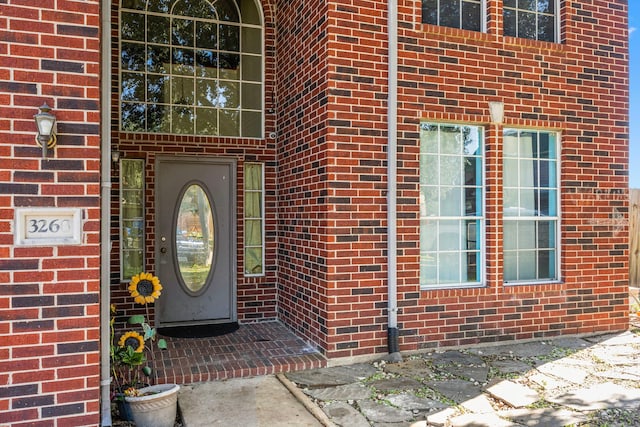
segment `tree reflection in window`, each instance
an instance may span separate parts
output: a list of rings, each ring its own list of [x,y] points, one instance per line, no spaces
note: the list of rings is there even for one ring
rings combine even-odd
[[[254,0],[123,0],[120,17],[120,110],[121,130],[139,132],[251,137],[262,137],[263,130],[262,37],[261,14]]]

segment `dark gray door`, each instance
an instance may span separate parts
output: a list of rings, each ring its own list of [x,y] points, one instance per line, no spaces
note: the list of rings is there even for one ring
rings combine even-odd
[[[227,159],[210,159],[175,157],[158,157],[156,164],[156,271],[163,287],[162,295],[157,304],[157,326],[167,326],[231,322],[236,320],[235,299],[235,161]]]

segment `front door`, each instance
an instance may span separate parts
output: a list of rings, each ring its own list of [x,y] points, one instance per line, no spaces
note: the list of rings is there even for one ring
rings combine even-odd
[[[173,326],[232,322],[236,320],[235,295],[235,160],[210,158],[158,157],[156,164],[156,271],[163,287],[162,296],[157,302],[156,313],[157,326]]]

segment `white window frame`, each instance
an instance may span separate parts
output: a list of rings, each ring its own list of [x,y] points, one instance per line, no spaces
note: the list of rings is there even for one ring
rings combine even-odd
[[[243,227],[245,234],[247,229],[247,220],[255,220],[259,218],[249,218],[247,216],[246,202],[248,193],[260,193],[261,212],[262,216],[260,217],[261,227],[261,245],[246,245],[246,236],[243,242],[243,269],[245,277],[260,277],[266,275],[265,256],[265,191],[266,187],[265,180],[265,167],[264,163],[254,162],[245,162],[245,170],[247,165],[255,165],[261,167],[261,178],[262,188],[259,190],[251,190],[247,189],[247,183],[246,174],[245,172],[244,195],[245,205],[243,217],[244,223],[244,227]],[[252,248],[259,248],[261,249],[262,260],[261,258],[262,271],[258,273],[252,273],[247,270],[247,249]]]
[[[503,214],[503,231],[505,222],[510,221],[526,221],[545,222],[554,221],[555,225],[554,229],[555,235],[555,255],[554,259],[555,265],[554,278],[547,278],[519,280],[508,280],[504,279],[503,283],[507,286],[532,285],[541,284],[557,283],[561,282],[561,253],[562,249],[561,242],[561,197],[562,195],[560,182],[561,172],[561,133],[557,131],[552,130],[520,128],[505,128],[503,131],[503,137],[508,132],[518,132],[519,136],[522,132],[544,133],[554,135],[556,140],[555,152],[556,172],[555,180],[556,186],[552,188],[556,190],[556,216],[507,216]],[[503,268],[506,270],[506,259],[504,252],[506,233],[503,232]],[[509,185],[508,187],[503,180],[503,206],[504,202],[505,188],[522,188],[524,187]],[[519,154],[517,158],[519,162],[522,158]],[[518,252],[522,250],[516,249],[511,252]],[[503,179],[505,175],[505,171],[503,169]],[[506,157],[503,154],[503,162]],[[538,267],[536,264],[536,276]],[[536,238],[538,231],[536,228]]]
[[[481,201],[479,202],[480,214],[472,216],[451,216],[431,215],[426,209],[426,198],[423,194],[423,190],[427,187],[436,187],[440,189],[440,185],[435,186],[427,184],[425,175],[426,165],[425,157],[429,154],[423,146],[421,134],[420,141],[420,165],[419,169],[420,179],[420,243],[420,290],[485,287],[486,283],[486,166],[485,139],[485,130],[483,126],[463,123],[442,123],[427,121],[421,121],[420,126],[420,134],[424,126],[448,127],[455,126],[473,128],[478,134],[479,140],[480,154],[475,156],[480,158],[481,165],[479,173],[481,181],[474,186],[481,190]],[[428,253],[458,253],[462,257],[466,253],[471,253],[476,251],[463,248],[461,241],[458,251],[440,251],[439,236],[436,236],[436,251],[425,251],[422,246],[424,240],[429,238],[423,225],[424,220],[443,221],[464,221],[465,219],[478,221],[476,233],[476,238],[479,243],[476,264],[478,280],[463,282],[446,282],[426,283],[423,273],[424,265],[423,257]],[[464,189],[469,187],[464,185],[464,179],[459,188],[463,190],[461,194],[463,206],[464,206]],[[438,157],[440,154],[440,137],[438,137]],[[464,178],[464,166],[460,172]],[[464,153],[459,156],[465,158]],[[437,278],[440,273],[436,273]]]
[[[255,5],[261,24],[250,24],[243,21],[241,16],[240,22],[234,23],[212,19],[208,20],[216,23],[240,27],[240,48],[237,53],[240,57],[240,76],[238,80],[229,80],[238,83],[239,89],[238,96],[240,105],[235,109],[226,109],[212,106],[209,110],[215,110],[219,124],[223,111],[229,111],[236,110],[240,111],[239,135],[226,135],[219,132],[220,127],[218,124],[218,134],[197,134],[197,113],[193,113],[195,117],[193,133],[177,133],[172,130],[166,133],[179,135],[200,135],[212,137],[217,137],[251,139],[265,139],[265,79],[266,71],[265,32],[264,15],[261,2],[257,0],[252,0]],[[121,57],[123,41],[122,34],[122,13],[133,12],[145,16],[145,24],[149,15],[169,17],[171,22],[175,19],[184,19],[185,16],[175,14],[171,11],[167,13],[151,12],[147,10],[131,9],[120,7],[118,17],[119,22],[118,31],[118,120],[119,129],[124,132],[133,133],[165,133],[149,130],[148,123],[143,130],[123,130],[123,104],[142,105],[148,106],[156,104],[149,101],[146,95],[141,100],[127,101],[122,100],[123,73],[141,74],[145,76],[152,75],[161,75],[157,73],[150,73],[146,70],[136,71],[123,70]],[[242,100],[243,98],[242,89],[243,83],[260,85],[260,109],[243,108]],[[260,135],[256,136],[243,135],[242,112],[260,112]],[[260,81],[255,81],[243,78],[242,72],[244,56],[249,57],[260,57],[261,71]],[[260,29],[261,54],[246,51],[243,46],[244,42],[242,34],[245,28]],[[174,107],[180,107],[197,108],[196,103],[183,105],[173,103],[169,94],[169,101],[163,104],[170,110]],[[174,73],[170,70],[167,74],[161,74],[169,77],[167,93],[170,93],[172,85],[171,80],[176,77],[184,77],[180,74]],[[148,40],[148,35],[145,28],[145,42],[132,41],[130,40],[124,41],[135,44],[143,44],[146,52],[149,45],[153,45]],[[243,0],[233,0],[240,9]],[[204,21],[200,18],[192,18],[198,21]],[[217,81],[226,81],[218,77]],[[172,8],[178,0],[174,0]],[[197,76],[194,76],[194,81],[197,81]],[[173,44],[168,45],[173,49]],[[145,93],[147,88],[143,88]]]
[[[479,0],[478,2],[480,5],[480,29],[476,32],[486,33],[487,23],[487,13],[486,0]],[[443,0],[436,0],[438,3],[437,20],[437,24],[432,24],[424,22],[424,19],[422,15],[422,1],[421,4],[421,9],[420,11],[421,15],[420,19],[422,24],[441,26],[445,28],[452,28],[469,31],[475,31],[477,30],[466,29],[462,27],[462,21],[459,27],[450,27],[441,25],[439,2]],[[460,0],[462,7],[462,3],[467,0]],[[463,18],[461,15],[461,22]]]
[[[126,282],[131,281],[131,276],[125,276],[125,255],[126,249],[124,244],[125,238],[125,220],[141,222],[141,239],[142,243],[141,252],[141,271],[134,273],[135,274],[145,270],[145,229],[146,225],[145,218],[145,182],[144,178],[145,170],[145,161],[142,159],[119,159],[119,192],[118,209],[119,215],[120,261],[120,280]],[[142,187],[138,189],[125,189],[123,183],[123,171],[126,169],[122,166],[124,162],[139,162],[141,165],[143,178],[142,183]],[[140,196],[142,213],[142,217],[137,217],[125,218],[123,206],[124,194],[125,191],[140,191]]]
[[[514,37],[521,38],[517,35],[518,31],[519,21],[517,18],[517,11],[525,11],[529,13],[535,13],[536,17],[536,38],[531,40],[544,41],[542,42],[560,43],[560,32],[561,28],[560,21],[560,12],[561,14],[560,5],[560,0],[550,0],[554,2],[554,6],[555,10],[554,15],[554,41],[540,40],[538,38],[538,32],[537,19],[538,15],[547,15],[540,12],[527,10],[528,9],[521,9],[516,6],[515,8],[503,6],[503,32],[504,30],[504,10],[511,10],[515,11],[516,15],[516,35],[511,35],[508,37]]]

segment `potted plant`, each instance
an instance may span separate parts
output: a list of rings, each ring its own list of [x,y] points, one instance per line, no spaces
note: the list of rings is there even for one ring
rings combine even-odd
[[[135,303],[144,306],[146,315],[131,315],[126,322],[131,328],[118,337],[115,336],[114,324],[115,306],[111,306],[112,313],[111,326],[111,356],[113,377],[115,382],[115,397],[120,410],[121,417],[126,420],[133,420],[137,427],[173,427],[177,409],[177,393],[180,387],[175,384],[148,384],[157,382],[157,376],[154,364],[155,360],[152,346],[155,341],[159,349],[167,349],[165,339],[157,339],[156,330],[146,321],[149,317],[148,305],[158,299],[161,293],[162,287],[158,278],[149,273],[142,272],[132,277],[128,290]],[[150,360],[146,357],[148,352]]]

